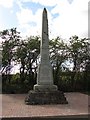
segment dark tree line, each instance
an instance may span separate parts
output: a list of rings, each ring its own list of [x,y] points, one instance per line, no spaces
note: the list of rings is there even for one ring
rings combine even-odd
[[[23,40],[20,35],[20,31],[19,33],[16,28],[11,28],[13,29],[5,30],[4,30],[0,32],[0,36],[3,40],[2,45],[2,70],[1,68],[2,75],[3,91],[4,91],[8,88],[6,87],[10,88],[10,91],[9,92],[15,89],[17,90],[15,91],[14,92],[20,91],[18,92],[27,92],[30,88],[31,90],[33,86],[36,82],[37,74],[37,67],[40,60],[40,44],[41,38],[38,36],[30,36]],[[90,51],[89,53],[90,45],[88,39],[85,38],[81,39],[77,36],[75,35],[70,38],[66,44],[60,37],[50,40],[49,46],[50,52],[50,61],[52,65],[53,71],[54,83],[58,85],[59,89],[68,91],[71,90],[71,91],[76,88],[79,89],[88,89],[86,88],[90,80],[90,74],[89,76],[90,70]],[[12,63],[15,65],[20,64],[20,68],[19,70],[20,72],[14,75],[11,75],[10,73],[13,66]],[[68,64],[68,62],[73,64],[71,70],[70,68],[70,64]]]

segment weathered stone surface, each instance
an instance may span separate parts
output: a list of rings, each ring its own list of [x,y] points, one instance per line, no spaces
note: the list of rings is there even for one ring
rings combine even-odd
[[[34,84],[34,89],[35,91],[48,92],[46,91],[51,92],[49,91],[53,92],[51,91],[57,91],[57,89],[58,89],[56,85],[47,85],[43,84],[45,85],[40,85],[36,84],[35,86]]]
[[[36,91],[32,90],[34,91],[29,91],[29,95],[26,97],[25,102],[26,104],[31,105],[35,105],[39,104],[37,105],[48,104],[67,104],[68,103],[63,93],[64,92],[58,91],[49,91],[51,92],[47,91],[41,91],[43,92],[39,91]]]
[[[42,33],[41,48],[40,47],[41,60],[38,68],[37,83],[38,84],[34,85],[34,90],[37,91],[37,90],[40,91],[46,91],[51,89],[51,91],[53,91],[57,90],[57,86],[53,85],[53,80],[52,69],[49,59],[49,44],[48,29],[48,23],[47,12],[45,8],[44,8],[42,16]]]
[[[59,92],[57,86],[53,84],[53,78],[52,69],[49,59],[49,45],[48,30],[48,25],[47,12],[45,8],[44,8],[43,12],[42,23],[42,34],[41,47],[40,49],[41,59],[38,69],[37,79],[37,83],[38,84],[34,85],[34,87],[32,91],[29,91],[29,93],[25,100],[25,103],[28,104],[36,104],[34,105],[39,104],[66,104],[68,103],[64,95],[60,90]]]

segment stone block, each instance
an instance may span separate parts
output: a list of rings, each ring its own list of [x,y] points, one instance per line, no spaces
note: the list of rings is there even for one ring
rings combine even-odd
[[[25,103],[28,105],[36,105],[51,104],[67,104],[68,103],[65,96],[64,97],[64,93],[60,91],[49,91],[51,92],[47,91],[41,91],[43,92],[39,91],[37,91],[31,90],[33,91],[29,91],[28,95],[25,100]]]

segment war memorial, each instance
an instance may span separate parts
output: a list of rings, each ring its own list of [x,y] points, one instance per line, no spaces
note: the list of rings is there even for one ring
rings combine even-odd
[[[34,85],[33,90],[31,90],[27,93],[29,94],[0,94],[0,100],[2,100],[2,104],[0,107],[2,106],[2,108],[0,112],[0,118],[3,120],[88,120],[88,114],[89,116],[88,110],[89,112],[88,105],[88,95],[77,92],[70,93],[63,93],[63,92],[58,90],[58,88],[53,82],[52,68],[49,59],[49,42],[48,27],[48,23],[47,12],[46,8],[44,8],[42,16],[42,37],[40,49],[41,60],[39,65],[38,67],[37,84]]]
[[[46,8],[44,8],[42,16],[42,37],[40,49],[41,61],[38,68],[37,83],[38,84],[34,85],[34,87],[32,91],[29,91],[29,93],[26,99],[25,100],[26,104],[64,104],[68,103],[63,93],[64,92],[58,91],[58,90],[57,86],[53,84],[53,80],[52,69],[49,59],[49,42],[48,27],[48,21],[47,12]]]

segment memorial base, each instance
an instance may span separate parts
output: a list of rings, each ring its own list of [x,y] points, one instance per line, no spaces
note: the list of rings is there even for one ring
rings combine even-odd
[[[33,91],[29,91],[28,95],[25,99],[25,103],[28,105],[36,105],[51,104],[67,104],[68,103],[66,99],[66,97],[65,97],[63,92],[56,90],[58,91],[39,91],[31,90]]]
[[[34,84],[34,89],[33,87],[34,91],[57,91],[58,89],[56,85],[51,85],[53,84],[49,85],[40,85],[36,84],[35,86]]]

